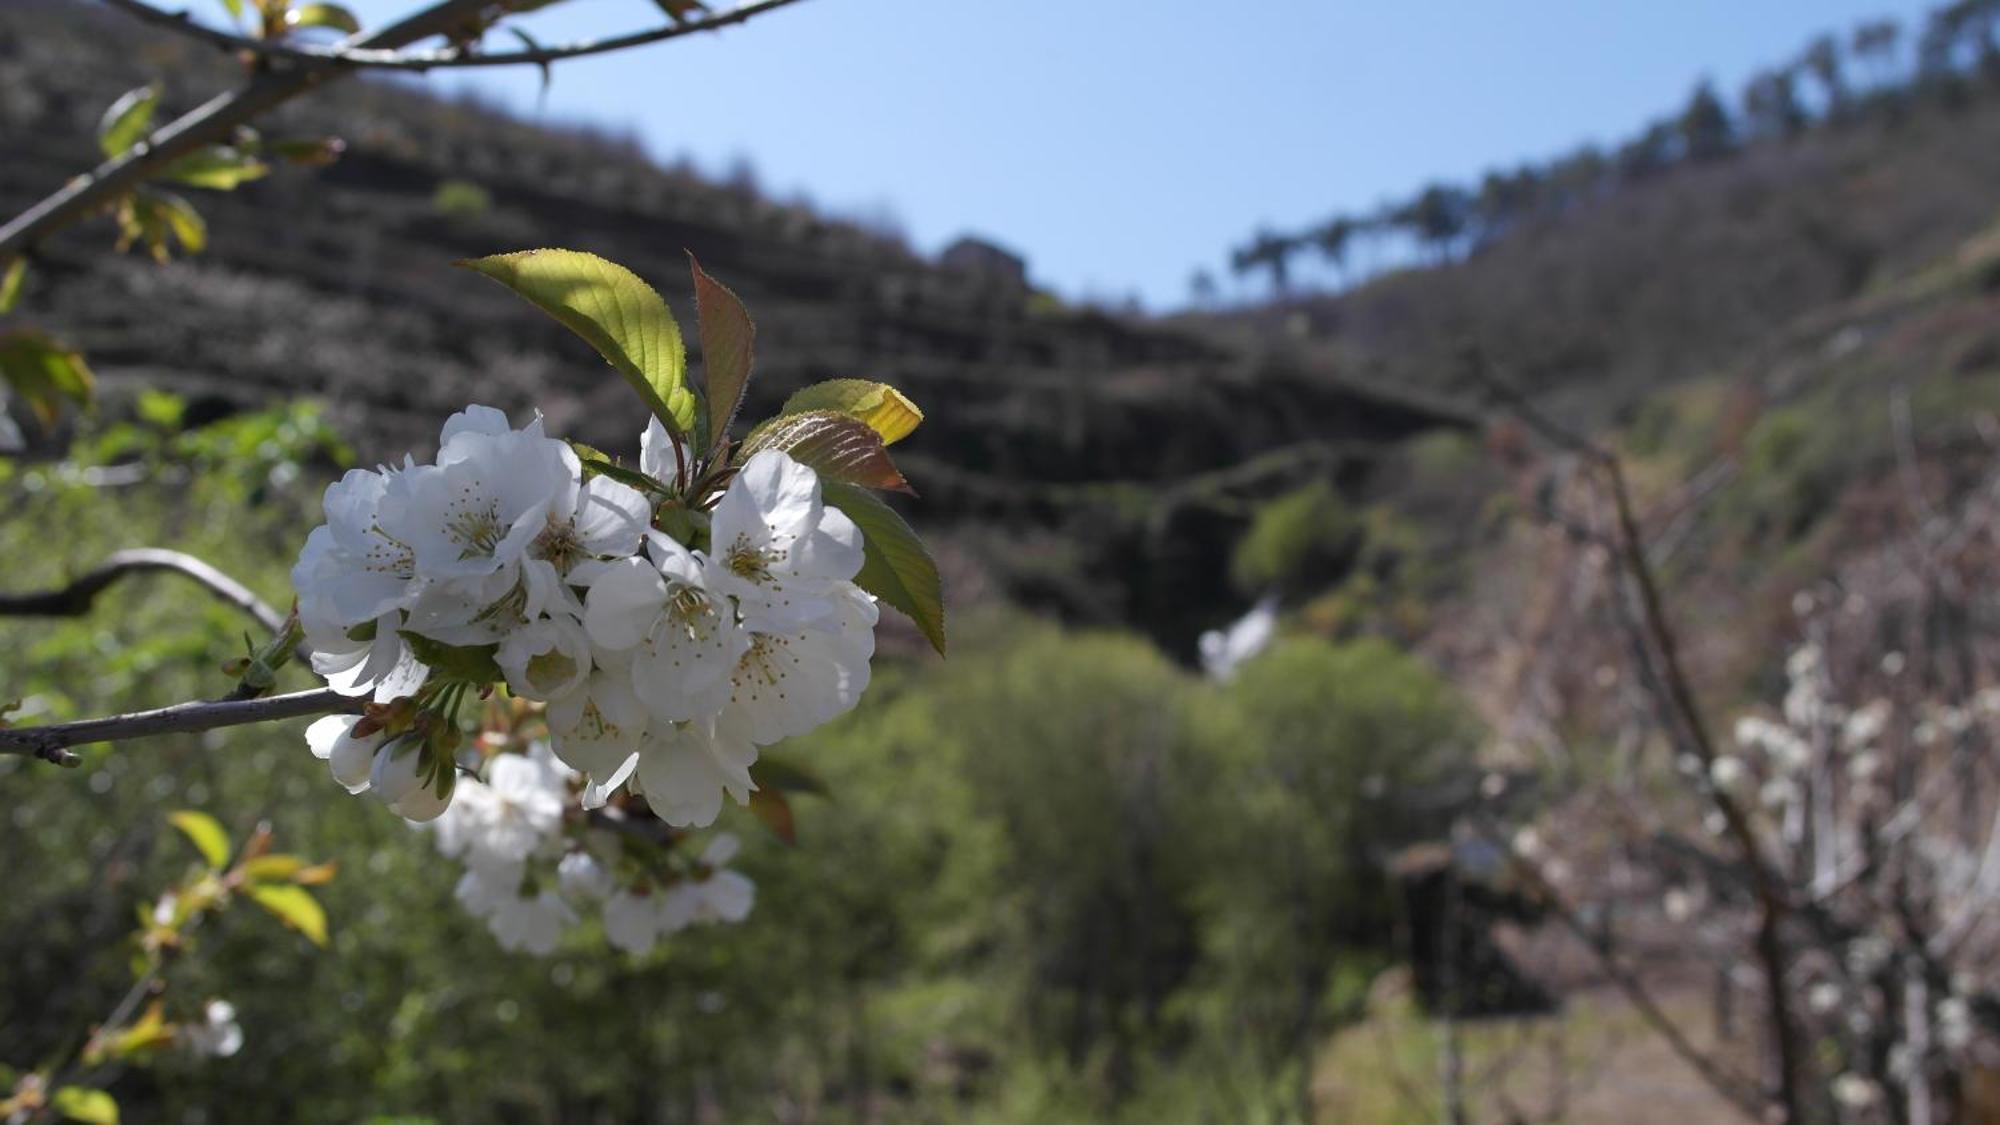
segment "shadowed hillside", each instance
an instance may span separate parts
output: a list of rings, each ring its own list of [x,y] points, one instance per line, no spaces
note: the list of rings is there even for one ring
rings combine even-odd
[[[648,277],[692,324],[684,250],[741,294],[759,321],[761,369],[752,414],[810,380],[863,375],[905,387],[930,413],[903,458],[926,498],[921,517],[933,526],[977,518],[984,526],[1041,526],[1041,486],[1109,486],[1124,510],[1149,508],[1151,493],[1275,448],[1298,447],[1297,465],[1347,462],[1358,449],[1455,419],[1451,415],[1345,385],[1306,365],[1272,362],[1177,330],[1064,307],[1006,277],[938,267],[879,234],[650,164],[628,145],[590,135],[543,130],[474,106],[437,101],[413,83],[351,82],[310,98],[266,132],[336,134],[349,143],[345,156],[325,170],[286,168],[233,194],[191,193],[211,223],[210,251],[167,267],[107,253],[108,221],[65,234],[47,248],[49,285],[31,291],[23,309],[85,351],[106,383],[159,385],[239,404],[276,395],[324,395],[365,456],[425,444],[440,418],[468,400],[544,410],[557,430],[615,451],[631,447],[640,418],[628,392],[557,326],[542,321],[502,288],[449,266],[454,259],[549,244],[601,252]],[[172,75],[166,105],[185,108],[231,80],[229,61],[106,14],[56,0],[27,0],[0,11],[0,204],[12,214],[93,162],[96,119],[118,94],[156,74]],[[1174,543],[1174,528],[1090,512],[1054,567],[1029,543],[1019,559],[987,553],[1003,584],[1027,600],[1104,618],[1147,619],[1182,641],[1201,623],[1158,614],[1214,580],[1216,563]],[[1198,563],[1192,572],[1147,563],[1163,587],[1157,595],[1123,590],[1118,577],[1136,563],[1181,554]],[[474,207],[448,202],[475,184]]]

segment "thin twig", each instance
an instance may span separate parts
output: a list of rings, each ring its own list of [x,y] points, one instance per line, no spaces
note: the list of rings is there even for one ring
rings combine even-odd
[[[1765,852],[1747,812],[1724,787],[1713,783],[1713,768],[1720,754],[1681,660],[1676,634],[1666,614],[1663,597],[1639,527],[1620,458],[1553,421],[1520,392],[1490,371],[1481,354],[1469,354],[1466,373],[1499,403],[1546,440],[1597,467],[1607,484],[1614,507],[1617,551],[1638,593],[1645,633],[1658,659],[1658,673],[1669,704],[1708,780],[1701,788],[1724,820],[1727,831],[1748,868],[1759,909],[1755,950],[1766,984],[1767,1015],[1777,1058],[1779,1107],[1792,1125],[1803,1120],[1802,1070],[1806,1063],[1787,986],[1787,958],[1782,931],[1790,900],[1782,878]]]
[[[1693,1044],[1602,934],[1583,920],[1531,858],[1520,852],[1487,816],[1474,817],[1475,831],[1510,857],[1516,870],[1564,926],[1589,951],[1605,975],[1676,1055],[1718,1094],[1752,1120],[1763,1120],[1763,1102],[1754,1089],[1749,1089],[1741,1079],[1723,1070],[1716,1062]]]
[[[0,728],[0,753],[30,756],[61,765],[76,765],[79,759],[67,749],[79,745],[169,734],[199,732],[225,727],[335,713],[361,714],[366,697],[348,697],[326,688],[247,700],[194,701],[152,710],[94,719],[29,727]]]
[[[285,617],[240,582],[200,559],[181,552],[155,548],[139,548],[115,552],[96,567],[57,589],[19,594],[0,594],[0,616],[35,616],[66,617],[83,616],[91,610],[97,596],[120,579],[133,574],[162,571],[180,574],[197,583],[216,597],[255,618],[268,631],[275,633],[285,628]]]
[[[475,44],[422,52],[362,46],[302,46],[241,35],[197,23],[187,11],[169,12],[139,0],[105,0],[109,4],[145,22],[226,50],[248,52],[306,67],[414,71],[461,68],[538,65],[618,51],[725,28],[794,3],[799,0],[757,0],[700,19],[667,24],[617,36],[504,52],[478,53]]]
[[[265,71],[239,90],[223,93],[154,132],[123,153],[74,180],[0,227],[0,261],[28,250],[49,235],[99,211],[176,160],[208,144],[224,141],[238,128],[323,83],[354,72],[353,68],[320,66]],[[345,39],[338,49],[395,49],[449,31],[478,18],[489,0],[442,0],[376,33]]]

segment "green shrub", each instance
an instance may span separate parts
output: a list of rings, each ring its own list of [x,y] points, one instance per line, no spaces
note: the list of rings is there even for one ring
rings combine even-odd
[[[1362,525],[1328,482],[1316,481],[1261,506],[1236,548],[1231,561],[1231,578],[1241,593],[1255,594],[1274,589],[1295,594],[1336,580],[1361,543]]]
[[[450,179],[439,183],[432,197],[432,208],[435,213],[446,218],[462,219],[483,216],[491,210],[492,200],[490,193],[483,186],[466,180]]]

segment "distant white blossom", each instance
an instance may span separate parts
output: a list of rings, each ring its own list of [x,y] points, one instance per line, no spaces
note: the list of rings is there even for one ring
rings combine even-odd
[[[1242,617],[1225,629],[1203,632],[1198,642],[1203,669],[1211,679],[1226,681],[1232,678],[1241,666],[1265,650],[1276,636],[1278,616],[1276,595],[1265,595]]]
[[[236,1011],[228,1001],[213,999],[204,1004],[201,1021],[190,1021],[179,1025],[178,1033],[181,1043],[196,1054],[212,1057],[225,1058],[235,1055],[243,1045],[244,1035],[236,1019]]]

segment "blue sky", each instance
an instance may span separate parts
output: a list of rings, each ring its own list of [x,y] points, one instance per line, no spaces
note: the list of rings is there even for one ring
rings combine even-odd
[[[560,64],[544,104],[534,70],[462,72],[430,78],[439,87],[474,86],[528,116],[591,121],[636,133],[659,159],[685,155],[716,172],[745,156],[780,196],[800,189],[836,213],[892,212],[920,250],[934,250],[963,232],[979,232],[1026,254],[1034,279],[1069,297],[1139,295],[1154,309],[1182,303],[1194,268],[1220,269],[1228,248],[1261,224],[1292,227],[1341,209],[1362,210],[1432,179],[1474,179],[1484,168],[1557,153],[1585,140],[1613,141],[1678,104],[1704,75],[1733,94],[1751,72],[1791,55],[1813,34],[1886,14],[1913,21],[1930,5],[1906,0],[1265,0],[1238,4],[1176,0],[1081,0],[1043,5],[970,0],[808,0],[743,27],[624,54]],[[527,24],[544,41],[609,33],[658,19],[651,0],[568,0]],[[415,0],[349,0],[371,22],[408,10]]]

